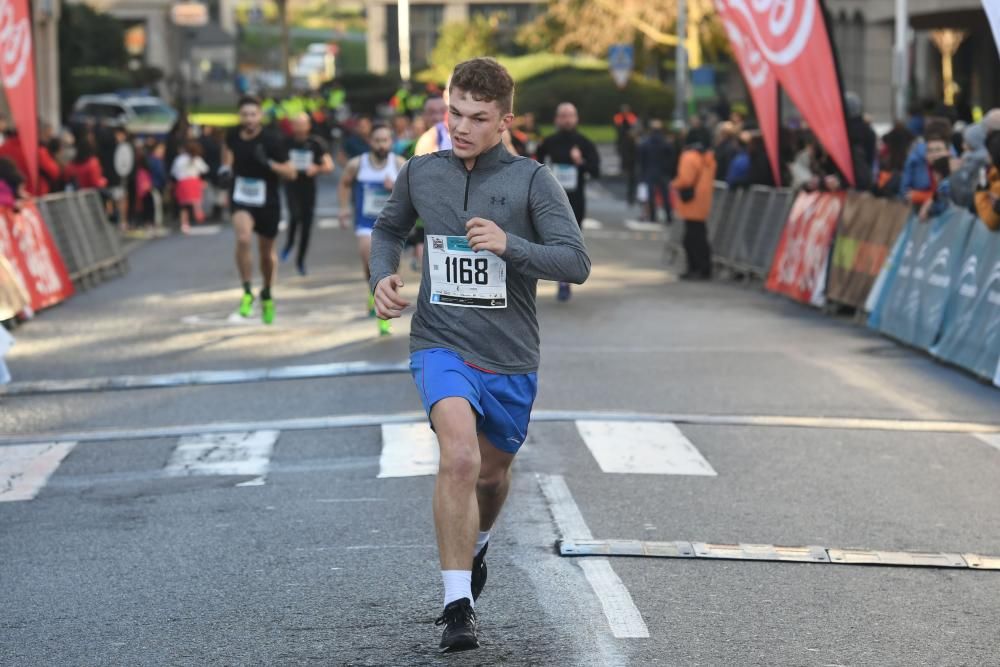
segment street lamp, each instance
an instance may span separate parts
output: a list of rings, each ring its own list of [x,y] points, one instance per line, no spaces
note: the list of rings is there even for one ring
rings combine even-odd
[[[201,2],[178,2],[171,6],[170,15],[172,23],[179,28],[183,29],[187,54],[186,64],[184,68],[184,85],[183,98],[185,110],[189,104],[189,98],[193,77],[193,48],[196,29],[207,25],[209,18],[208,7]]]

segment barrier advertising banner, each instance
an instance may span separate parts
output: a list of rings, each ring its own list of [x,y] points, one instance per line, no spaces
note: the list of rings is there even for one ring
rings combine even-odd
[[[0,210],[0,254],[8,260],[16,278],[27,292],[31,308],[36,311],[57,304],[72,295],[74,290],[64,264],[34,203],[28,203],[16,212],[6,209]]]
[[[962,260],[959,273],[946,314],[944,330],[940,342],[930,351],[944,360],[967,369],[985,379],[993,379],[1000,359],[1000,234],[990,231],[981,221],[975,220]]]
[[[731,45],[733,53],[751,96],[776,185],[781,185],[781,173],[779,157],[778,83],[773,70],[750,36],[742,31],[724,0],[716,0],[716,7]]]
[[[850,193],[845,202],[840,225],[835,242],[827,291],[827,296],[830,300],[860,309],[864,307],[866,300],[900,233],[905,225],[909,210],[907,206],[901,203],[875,197],[867,193]]]
[[[823,306],[825,302],[825,284],[832,242],[843,207],[845,198],[845,193],[802,192],[794,201],[777,248],[766,285],[769,291],[785,294],[795,300],[816,306]]]
[[[886,297],[881,313],[880,332],[906,343],[929,350],[935,345],[942,331],[949,298],[958,279],[966,243],[975,218],[969,211],[953,208],[944,214],[925,222],[914,217],[907,223],[911,230],[892,285]]]
[[[852,155],[847,133],[841,88],[828,32],[819,0],[774,1],[746,0],[715,0],[720,16],[728,17],[753,43],[822,145],[851,184],[855,183]],[[777,134],[777,119],[773,130]]]
[[[5,92],[14,127],[17,131],[29,173],[25,175],[31,190],[35,191],[38,174],[37,106],[33,39],[28,0],[0,0],[0,81]]]

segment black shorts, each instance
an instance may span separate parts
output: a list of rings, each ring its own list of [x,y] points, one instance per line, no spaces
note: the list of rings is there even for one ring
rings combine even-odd
[[[281,216],[281,209],[278,207],[269,207],[255,208],[237,205],[232,208],[232,213],[243,212],[248,213],[254,221],[253,232],[259,236],[264,238],[273,240],[277,237],[278,233]]]

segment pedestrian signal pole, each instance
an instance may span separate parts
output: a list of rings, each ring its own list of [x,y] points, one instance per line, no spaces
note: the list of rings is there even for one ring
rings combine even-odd
[[[400,63],[400,78],[405,83],[409,81],[411,77],[411,56],[410,33],[410,4],[409,0],[398,0],[398,36]]]
[[[906,120],[907,104],[907,88],[909,76],[909,70],[907,46],[908,30],[908,15],[907,0],[895,0],[895,39],[893,57],[893,74],[892,81],[894,89],[894,114],[896,122]]]
[[[687,0],[678,0],[677,34],[678,38],[675,61],[675,101],[674,122],[679,127],[686,127],[687,67]]]

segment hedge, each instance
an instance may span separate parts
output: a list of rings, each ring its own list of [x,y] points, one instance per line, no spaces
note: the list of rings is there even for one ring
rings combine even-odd
[[[607,70],[602,71],[567,67],[548,72],[527,80],[517,86],[515,97],[515,113],[519,115],[532,111],[540,123],[552,123],[556,107],[561,102],[572,102],[578,107],[581,123],[600,125],[609,123],[622,104],[628,103],[640,117],[669,119],[673,111],[673,97],[672,90],[657,82],[634,74],[625,90],[619,90]]]

